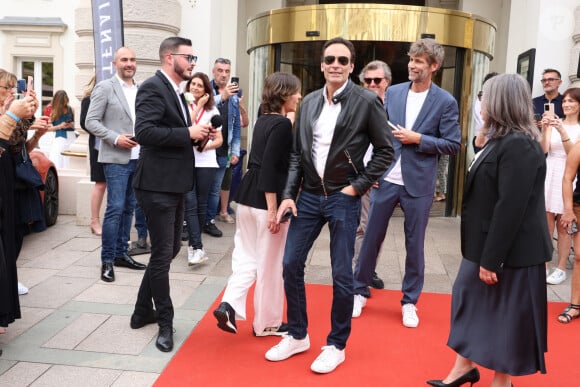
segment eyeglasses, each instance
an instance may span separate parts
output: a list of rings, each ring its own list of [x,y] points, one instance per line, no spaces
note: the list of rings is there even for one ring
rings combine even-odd
[[[545,79],[541,79],[541,83],[543,84],[549,82],[553,82],[561,79],[557,78],[547,78]]]
[[[6,90],[7,91],[12,91],[16,88],[7,86],[0,85],[0,88],[2,88]]]
[[[369,85],[373,82],[377,85],[381,83],[384,78],[380,78],[376,77],[378,78],[365,78],[363,79],[366,84]]]
[[[339,64],[344,66],[348,65],[350,60],[348,57],[344,56],[338,56],[338,57],[331,55],[324,57],[324,62],[326,65],[330,65],[334,63],[337,58],[339,63]]]
[[[176,56],[184,56],[189,63],[197,62],[198,58],[197,56],[189,54],[173,53],[172,53],[169,55]]]

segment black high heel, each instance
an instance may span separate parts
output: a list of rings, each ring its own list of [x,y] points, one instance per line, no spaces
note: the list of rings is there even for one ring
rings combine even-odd
[[[459,387],[466,383],[470,383],[470,386],[472,386],[480,380],[480,375],[478,369],[475,367],[469,371],[455,380],[449,383],[445,383],[441,380],[431,380],[427,381],[427,384],[437,387]]]

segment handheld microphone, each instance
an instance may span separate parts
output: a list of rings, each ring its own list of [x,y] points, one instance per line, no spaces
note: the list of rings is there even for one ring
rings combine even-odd
[[[218,127],[222,126],[223,120],[221,116],[219,115],[215,115],[211,118],[210,123],[211,127],[212,125],[212,131],[211,129],[210,134],[214,132]],[[202,152],[205,147],[210,139],[211,135],[208,135],[207,137],[200,142],[197,146],[197,151]]]

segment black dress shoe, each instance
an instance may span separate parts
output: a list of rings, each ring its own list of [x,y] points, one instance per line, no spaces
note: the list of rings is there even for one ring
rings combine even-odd
[[[235,312],[229,303],[223,302],[212,312],[218,321],[217,326],[221,329],[227,332],[232,333],[237,333],[237,327],[235,321]]]
[[[130,320],[130,327],[133,329],[138,329],[150,324],[156,323],[158,319],[158,315],[157,311],[153,310],[148,314],[144,316],[143,316],[136,313],[133,313]]]
[[[223,234],[221,230],[219,230],[213,221],[204,225],[203,230],[203,232],[210,235],[210,236],[217,237],[222,237]]]
[[[459,387],[464,384],[468,383],[472,386],[480,380],[480,375],[478,369],[475,367],[463,375],[451,382],[446,384],[441,380],[431,380],[427,381],[427,384],[437,387]]]
[[[140,270],[145,270],[147,266],[141,263],[137,262],[130,256],[126,254],[124,254],[124,255],[120,257],[116,257],[114,262],[115,266],[126,267],[131,269]]]
[[[156,346],[159,350],[164,352],[168,352],[172,351],[173,347],[173,331],[172,327],[160,327],[158,336],[156,342]]]
[[[102,264],[101,273],[101,280],[105,281],[106,282],[111,282],[115,281],[115,276],[114,272],[113,265],[112,263],[104,263]]]
[[[370,286],[373,288],[378,289],[384,289],[384,284],[383,280],[379,277],[378,276],[376,272],[374,272]]]

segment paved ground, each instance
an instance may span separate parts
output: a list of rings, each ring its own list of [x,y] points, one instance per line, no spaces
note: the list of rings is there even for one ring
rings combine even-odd
[[[21,282],[30,287],[30,294],[20,297],[23,318],[10,326],[7,334],[0,336],[0,348],[4,349],[0,361],[0,386],[150,386],[225,286],[230,270],[235,225],[219,224],[225,235],[221,238],[204,237],[204,243],[210,259],[205,265],[193,268],[187,266],[185,245],[172,265],[170,277],[172,298],[176,308],[175,323],[175,351],[164,354],[155,348],[156,327],[151,325],[139,330],[130,330],[129,321],[143,272],[116,267],[116,282],[111,284],[100,281],[100,238],[91,234],[88,226],[76,226],[73,216],[60,216],[57,224],[45,232],[28,236],[18,264]],[[426,275],[425,292],[449,293],[460,261],[459,230],[459,218],[431,218],[428,229],[426,247]],[[402,218],[393,218],[383,249],[377,270],[389,289],[400,289],[405,257]],[[328,234],[326,230],[319,238],[310,254],[307,269],[307,282],[330,284],[330,272]],[[549,300],[568,301],[570,294],[570,278],[561,285],[549,287]],[[139,261],[147,262],[148,254],[134,257]]]

